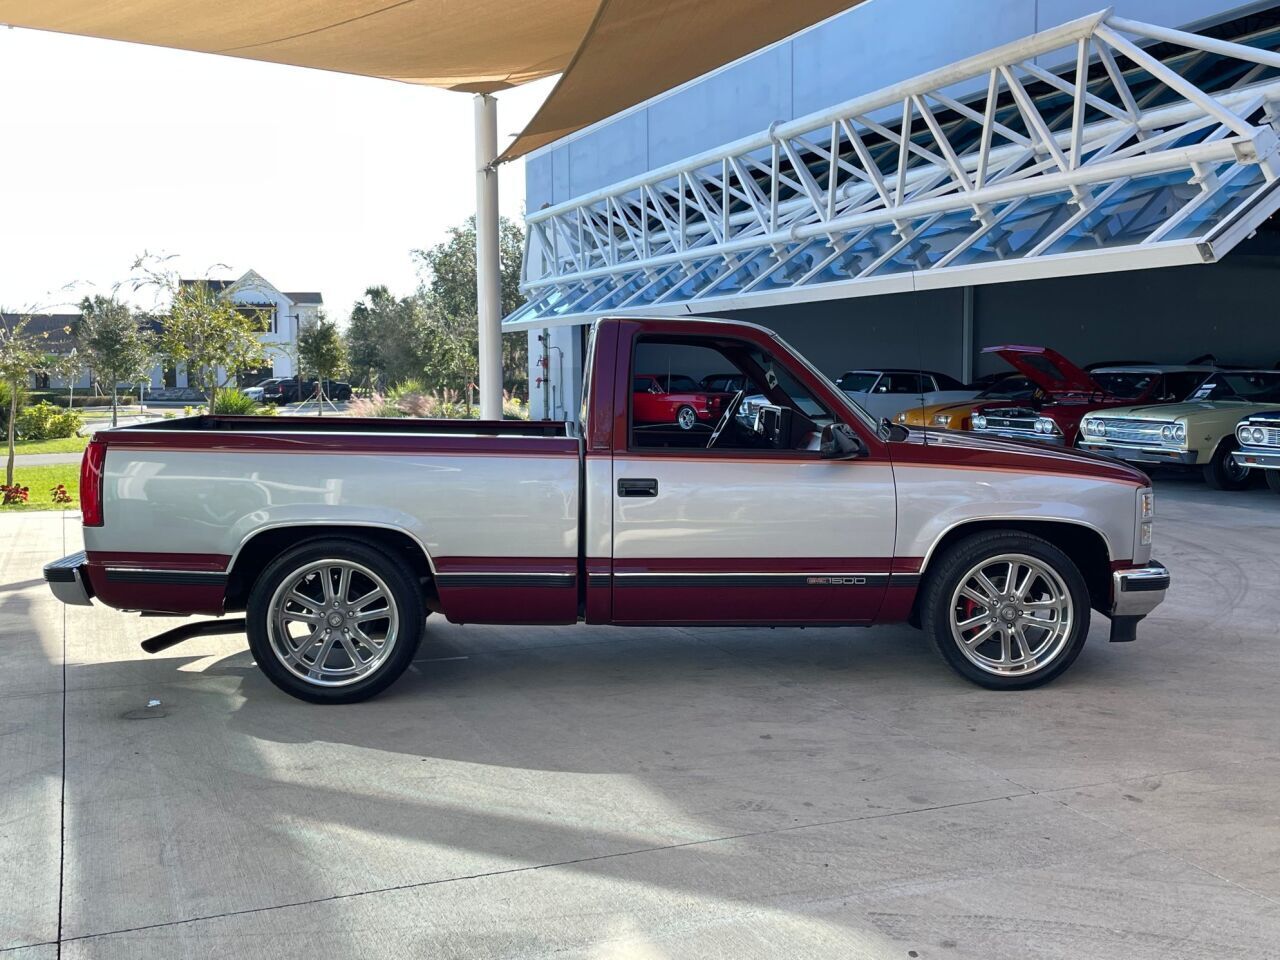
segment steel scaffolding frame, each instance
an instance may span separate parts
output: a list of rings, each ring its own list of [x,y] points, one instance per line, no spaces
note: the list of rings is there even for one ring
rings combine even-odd
[[[763,305],[1217,260],[1280,206],[1280,110],[1280,53],[1124,19],[1106,10],[766,131],[530,215],[521,282],[529,301],[503,322],[508,331],[583,322],[605,315],[684,315]],[[1222,86],[1207,91],[1189,78],[1207,57],[1228,62]],[[1075,53],[1069,64],[1054,73],[1037,63],[1067,48]],[[1143,47],[1154,44],[1171,53],[1160,59]]]

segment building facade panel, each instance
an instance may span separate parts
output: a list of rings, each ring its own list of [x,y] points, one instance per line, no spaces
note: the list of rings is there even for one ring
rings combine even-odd
[[[796,36],[534,154],[526,162],[527,209],[536,210],[545,203],[556,204],[767,127],[772,122],[789,120],[1067,21],[1094,13],[1106,5],[1096,0],[912,0],[898,3],[872,0]],[[1269,4],[1236,0],[1119,0],[1111,5],[1119,15],[1163,26],[1196,27]],[[1038,58],[1043,66],[1063,62],[1063,55],[1051,54]],[[552,174],[551,194],[545,183],[549,157]]]

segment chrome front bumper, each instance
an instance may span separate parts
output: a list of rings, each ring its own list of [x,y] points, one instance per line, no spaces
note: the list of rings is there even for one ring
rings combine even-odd
[[[58,600],[66,604],[91,606],[93,593],[85,574],[87,563],[86,552],[82,551],[44,565],[43,575],[53,594]]]
[[[1080,440],[1079,447],[1084,450],[1133,463],[1193,466],[1198,462],[1199,454],[1197,450],[1186,451],[1156,447],[1142,448],[1094,441]]]
[[[1121,569],[1113,572],[1113,598],[1111,614],[1112,618],[1125,617],[1144,617],[1163,601],[1170,584],[1170,576],[1167,568],[1157,562],[1153,561],[1144,567]]]
[[[1257,448],[1246,447],[1233,453],[1233,458],[1238,465],[1250,468],[1269,469],[1280,469],[1280,451],[1264,450]]]
[[[1056,446],[1065,446],[1065,437],[1060,434],[1047,434],[1000,428],[988,428],[978,431],[973,431],[976,436],[997,436],[1002,438],[1018,440]]]

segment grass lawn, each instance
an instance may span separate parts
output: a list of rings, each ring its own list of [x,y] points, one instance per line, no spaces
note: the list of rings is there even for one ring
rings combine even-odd
[[[88,437],[72,437],[70,438],[37,441],[33,440],[20,440],[15,443],[15,451],[17,455],[82,452],[88,443]],[[0,453],[4,453],[2,447],[0,447]]]
[[[24,467],[19,464],[15,470],[15,484],[30,488],[29,502],[25,504],[0,505],[0,511],[79,509],[78,489],[79,481],[79,464],[59,464]],[[52,503],[51,490],[59,483],[63,484],[73,501],[69,504],[61,505]],[[3,483],[3,474],[0,470],[0,483]]]

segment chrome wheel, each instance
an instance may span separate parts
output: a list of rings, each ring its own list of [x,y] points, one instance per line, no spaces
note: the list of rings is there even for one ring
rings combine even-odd
[[[375,672],[390,657],[399,633],[399,613],[391,591],[382,578],[365,566],[347,560],[325,559],[307,563],[282,580],[273,594],[268,609],[268,632],[272,653],[290,673],[310,684],[331,687],[350,685]]]
[[[680,408],[677,413],[676,423],[683,430],[691,430],[696,425],[697,419],[696,412],[690,407],[685,406]]]
[[[979,561],[961,578],[950,600],[950,624],[952,637],[964,658],[983,671],[1002,676],[1019,676],[1038,672],[1053,663],[1067,647],[1075,620],[1072,596],[1060,575],[1042,560],[1023,554],[1004,554]]]

